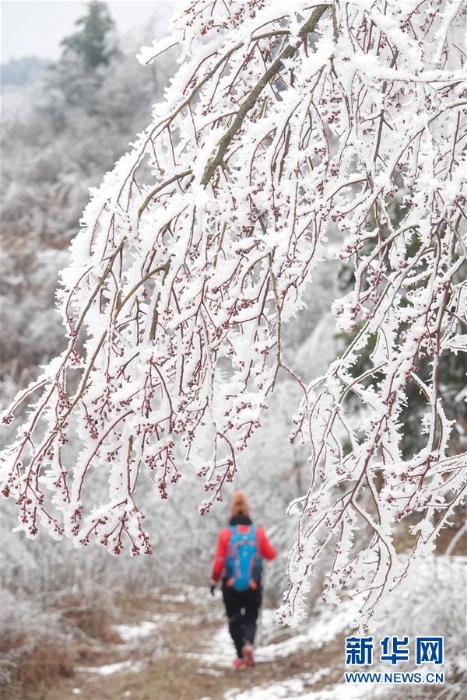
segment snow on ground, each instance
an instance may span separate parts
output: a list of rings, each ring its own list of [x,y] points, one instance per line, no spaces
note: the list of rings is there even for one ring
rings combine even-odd
[[[258,664],[267,663],[308,650],[319,649],[341,635],[351,633],[358,613],[359,602],[349,599],[336,608],[326,607],[316,615],[311,617],[298,634],[276,644],[272,641],[285,631],[279,625],[273,610],[262,610],[259,622],[255,657]],[[387,605],[382,609],[383,621],[390,626],[392,635],[397,632],[397,615],[402,626],[400,633],[405,631],[410,619],[409,608],[416,606],[415,615],[421,615],[427,603],[435,616],[437,608],[431,597],[436,595],[435,589],[449,590],[457,611],[465,588],[465,569],[466,561],[465,557],[447,558],[435,558],[415,563],[412,578],[398,589],[397,595],[387,600]],[[371,684],[339,684],[319,690],[311,688],[331,674],[332,669],[323,668],[314,673],[304,672],[291,679],[275,680],[266,685],[253,687],[246,691],[238,688],[230,688],[224,695],[225,700],[364,700],[388,697],[388,687]],[[230,668],[235,654],[224,615],[220,591],[213,597],[200,595],[200,589],[193,587],[183,587],[171,593],[160,595],[159,599],[174,604],[192,601],[198,606],[199,615],[190,616],[190,622],[201,624],[209,619],[219,625],[203,653],[194,653],[186,655],[199,661],[199,673],[222,677],[225,668]],[[169,620],[182,619],[186,613],[181,606],[179,611],[171,611],[163,615],[158,614],[136,625],[118,625],[114,627],[128,648],[134,648],[139,641],[156,633]],[[94,668],[80,669],[106,676],[124,670],[140,671],[145,665],[140,662],[125,661]],[[442,631],[437,627],[431,631],[438,633]]]
[[[141,662],[136,663],[131,660],[95,667],[80,667],[76,670],[80,672],[95,673],[103,676],[107,676],[124,670],[127,671],[129,670],[133,672],[137,673],[143,670],[145,664]]]
[[[311,677],[306,684],[307,678],[300,678],[279,682],[263,687],[257,687],[244,692],[240,692],[236,689],[227,692],[224,696],[225,700],[364,700],[371,690],[373,699],[376,695],[374,688],[364,684],[355,684],[351,685],[347,684],[334,685],[332,689],[328,690],[322,690],[314,692],[305,690],[305,684],[309,685],[314,682]],[[383,697],[383,691],[380,696]]]
[[[159,626],[157,622],[151,621],[143,621],[137,625],[114,625],[112,630],[116,631],[125,643],[132,642],[151,635]]]
[[[264,646],[258,650],[257,661],[272,661],[274,658],[288,656],[306,648],[319,648],[328,643],[347,630],[352,622],[358,609],[358,604],[354,601],[346,601],[338,609],[328,608],[324,609],[317,618],[308,625],[306,631],[280,643]]]
[[[315,649],[319,648],[347,630],[354,619],[358,608],[356,601],[347,601],[336,609],[325,608],[307,627],[305,631],[279,643],[260,644],[262,638],[271,639],[280,629],[273,610],[262,610],[258,633],[259,643],[256,647],[255,658],[258,664],[271,662],[278,658],[292,655],[305,649]],[[329,673],[329,669],[321,669],[314,674],[304,673],[292,679],[275,682],[263,687],[254,687],[247,691],[231,689],[224,696],[225,700],[277,700],[281,699],[292,700],[364,700],[365,694],[369,692],[369,687],[358,684],[338,686],[329,691],[312,692],[308,689]],[[231,667],[234,656],[234,650],[226,623],[218,631],[213,637],[206,653],[199,655],[200,661],[204,664],[217,667]]]
[[[125,643],[130,644],[136,642],[142,638],[152,635],[157,629],[171,621],[178,621],[183,617],[183,613],[166,613],[162,614],[156,614],[149,620],[143,621],[136,625],[129,625],[121,624],[113,625],[112,628],[122,639]]]
[[[286,657],[305,649],[319,648],[347,630],[355,617],[359,605],[354,601],[347,601],[336,609],[326,608],[307,627],[305,631],[279,643],[261,644],[261,637],[270,638],[274,636],[274,630],[278,631],[281,629],[276,621],[275,614],[272,610],[262,610],[258,633],[259,642],[256,646],[255,658],[258,663],[270,662],[279,657]],[[234,650],[226,623],[213,637],[206,653],[200,655],[201,662],[212,665],[231,667],[234,656]]]
[[[112,628],[120,637],[124,643],[120,648],[120,653],[123,655],[129,650],[138,646],[141,640],[148,638],[152,635],[171,619],[176,620],[180,619],[182,614],[172,613],[161,615],[154,615],[151,620],[144,620],[135,625],[127,625],[123,624],[113,625]],[[148,663],[143,661],[136,662],[129,660],[121,662],[97,667],[79,667],[78,671],[89,673],[94,673],[106,676],[122,671],[129,670],[136,673],[142,671]]]

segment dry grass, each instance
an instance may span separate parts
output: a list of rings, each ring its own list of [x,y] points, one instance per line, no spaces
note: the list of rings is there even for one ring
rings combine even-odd
[[[22,636],[15,638],[3,638],[0,648],[3,658],[0,668],[2,683],[0,684],[2,700],[47,700],[47,689],[56,684],[59,679],[67,678],[73,675],[74,667],[72,655],[68,648],[50,638],[42,639],[33,644]]]
[[[42,607],[41,603],[30,598],[16,598],[10,593],[4,591],[2,598],[2,632],[0,640],[0,695],[3,700],[47,700],[49,689],[61,679],[73,676],[75,662],[84,663],[95,660],[96,641],[103,645],[113,645],[122,641],[112,628],[115,616],[111,601],[78,593],[63,596],[46,610]]]
[[[200,700],[208,697],[212,700],[223,700],[226,692],[235,688],[244,691],[252,687],[266,687],[275,682],[315,672],[320,668],[329,668],[342,654],[343,642],[340,640],[320,650],[299,652],[287,658],[279,658],[273,662],[257,664],[253,669],[236,669],[212,667],[195,658],[186,655],[186,641],[191,649],[191,640],[186,640],[185,631],[181,630],[172,635],[172,645],[178,647],[178,652],[169,652],[161,657],[154,658],[146,668],[138,672],[127,670],[104,677],[93,674],[82,675],[71,682],[62,683],[46,700],[72,700],[72,688],[77,685],[81,691],[79,695],[80,700],[124,700],[129,697],[133,700]],[[340,681],[340,671],[328,675],[321,681],[306,689],[316,691],[333,680]]]
[[[108,676],[83,672],[71,680],[62,682],[47,696],[47,700],[73,700],[73,688],[80,688],[79,700],[197,700],[208,697],[212,700],[222,700],[226,692],[234,688],[245,690],[253,686],[259,687],[307,673],[314,673],[320,668],[329,668],[336,664],[334,659],[342,657],[343,641],[339,640],[319,650],[298,652],[287,658],[279,658],[270,663],[259,663],[255,668],[242,670],[220,667],[200,658],[197,654],[203,654],[221,625],[226,625],[220,605],[209,606],[199,605],[192,601],[176,602],[154,598],[121,601],[122,622],[133,624],[156,617],[162,621],[151,636],[140,640],[131,650],[120,646],[108,647],[105,655],[90,660],[89,665],[93,667],[131,659],[134,665]],[[340,680],[338,676],[331,678],[331,671],[322,683]],[[313,686],[313,690],[319,689],[321,682]],[[235,654],[232,646],[232,659]]]
[[[102,599],[102,597],[84,600],[80,595],[74,596],[70,595],[61,599],[57,606],[57,610],[63,618],[89,637],[110,644],[122,641],[111,627],[115,621],[116,615],[114,608],[110,605],[108,601]]]

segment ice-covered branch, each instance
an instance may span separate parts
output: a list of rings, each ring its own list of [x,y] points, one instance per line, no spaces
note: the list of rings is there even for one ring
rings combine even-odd
[[[34,396],[39,396],[2,457],[2,492],[19,503],[21,529],[34,536],[40,519],[44,526],[86,545],[92,537],[119,554],[126,539],[133,554],[152,551],[137,505],[139,476],[151,472],[162,499],[184,473],[187,461],[206,482],[204,513],[236,474],[238,456],[260,425],[261,412],[282,371],[297,382],[303,397],[291,439],[302,440],[310,450],[310,488],[292,509],[300,512],[299,537],[291,555],[287,618],[298,619],[313,567],[329,545],[337,548],[325,595],[332,600],[343,586],[366,592],[366,612],[404,576],[392,541],[397,524],[408,520],[416,535],[415,553],[426,551],[464,494],[465,444],[451,456],[453,421],[443,405],[443,362],[465,350],[465,134],[464,53],[459,49],[464,10],[461,4],[377,2],[290,2],[287,7],[263,0],[247,2],[197,0],[179,16],[172,40],[142,52],[143,61],[177,41],[181,48],[180,66],[149,126],[93,194],[72,247],[72,263],[63,273],[60,300],[70,346],[3,415],[9,425]],[[333,305],[337,329],[349,335],[347,346],[323,376],[308,385],[282,359],[282,337],[314,267],[332,249],[352,273],[353,287]],[[420,423],[425,446],[409,455],[404,446],[404,421],[415,391],[424,408]],[[104,506],[87,486],[96,474],[107,475],[109,498]]]

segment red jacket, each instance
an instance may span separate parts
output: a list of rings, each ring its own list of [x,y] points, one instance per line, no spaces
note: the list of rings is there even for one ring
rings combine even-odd
[[[232,532],[230,528],[224,528],[220,533],[218,539],[216,552],[213,564],[212,577],[212,581],[219,581],[222,575],[229,546],[229,543]],[[256,534],[258,541],[258,547],[260,556],[269,560],[273,560],[277,555],[276,550],[267,538],[265,531],[262,527],[256,527]],[[248,531],[250,525],[237,525],[241,533]]]

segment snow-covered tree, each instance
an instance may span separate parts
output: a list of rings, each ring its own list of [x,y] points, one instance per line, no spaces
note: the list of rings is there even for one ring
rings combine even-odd
[[[260,426],[261,413],[281,375],[294,379],[301,393],[291,438],[308,446],[309,487],[290,509],[299,515],[297,541],[290,555],[284,615],[298,621],[317,561],[331,546],[334,556],[324,594],[332,602],[343,587],[362,592],[362,618],[406,575],[407,559],[399,560],[393,541],[394,523],[408,519],[416,536],[411,558],[432,550],[436,536],[465,497],[465,452],[450,453],[453,422],[446,418],[442,398],[441,357],[466,352],[465,152],[466,107],[462,38],[467,6],[456,0],[347,0],[274,2],[266,0],[196,0],[175,20],[173,36],[141,51],[140,61],[149,64],[174,43],[181,46],[180,66],[150,124],[93,194],[72,247],[72,262],[63,274],[60,302],[69,340],[67,350],[45,367],[39,379],[18,395],[2,419],[9,425],[22,405],[30,404],[29,415],[2,456],[2,493],[17,500],[20,528],[33,537],[41,526],[86,546],[92,538],[119,554],[127,541],[133,554],[152,552],[138,503],[138,477],[150,470],[163,500],[186,470],[204,478],[208,499],[199,508],[204,514],[236,473],[237,457]],[[308,384],[285,362],[282,339],[289,321],[300,309],[304,288],[315,266],[331,254],[354,267],[354,287],[333,305],[337,329],[355,333],[353,341],[321,376]],[[412,384],[424,399],[423,447],[409,458],[401,452],[401,414]],[[91,485],[96,472],[108,474],[108,503],[97,501]],[[67,448],[71,434],[78,434],[83,447],[75,464]],[[395,220],[390,211],[394,198],[400,199],[405,212]],[[370,349],[370,365],[359,371],[361,355]],[[354,396],[362,406],[355,421]]]
[[[61,42],[66,54],[70,54],[72,58],[82,60],[88,71],[93,71],[99,66],[108,64],[112,57],[118,53],[116,46],[116,40],[115,23],[105,2],[98,0],[91,0],[87,6],[87,15],[77,20],[76,24],[78,28],[74,34],[66,38]]]
[[[18,382],[20,389],[37,374],[37,367],[58,354],[66,345],[60,318],[53,306],[59,271],[68,263],[68,246],[78,227],[81,214],[88,200],[88,189],[100,183],[102,176],[126,150],[135,133],[145,126],[151,105],[156,98],[161,97],[169,74],[173,73],[176,58],[168,52],[153,69],[139,65],[134,56],[146,36],[146,28],[140,28],[121,40],[122,52],[90,71],[82,60],[71,57],[67,51],[25,92],[17,93],[21,108],[14,109],[14,118],[2,108],[2,131],[1,154],[2,258],[0,264],[0,354],[2,358],[1,397],[6,392],[8,375]],[[166,31],[167,23],[161,20],[154,27],[154,31]]]

